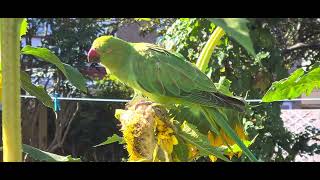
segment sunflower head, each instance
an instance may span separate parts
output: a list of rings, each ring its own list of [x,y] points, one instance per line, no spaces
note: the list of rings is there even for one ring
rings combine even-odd
[[[228,148],[225,152],[225,155],[229,156],[230,160],[231,160],[234,155],[236,155],[239,157],[238,158],[242,155],[242,151],[234,141],[221,129],[220,131],[220,135],[215,135],[213,132],[209,131],[208,134],[208,139],[210,142],[212,146],[216,147],[227,146],[225,147],[230,146],[231,148],[232,149]],[[248,140],[248,136],[247,136],[242,124],[236,123],[233,127],[236,133],[243,142],[249,142]],[[209,156],[210,160],[214,162],[218,159],[214,156],[213,155]],[[244,143],[247,144],[248,146],[248,143]]]
[[[175,135],[172,125],[170,124],[169,117],[165,108],[155,104],[142,100],[140,101],[135,101],[133,104],[132,102],[128,105],[126,110],[117,110],[116,114],[116,118],[120,120],[124,139],[129,156],[129,161],[162,161],[166,160],[170,161],[174,145],[178,144],[178,141]]]
[[[155,114],[153,110],[147,105],[141,105],[138,107],[134,106],[127,107],[127,110],[118,110],[116,113],[116,117],[120,120],[121,124],[121,131],[123,132],[123,136],[129,156],[129,161],[135,161],[152,160],[153,151],[156,145],[155,137],[153,131],[155,124],[154,118]]]

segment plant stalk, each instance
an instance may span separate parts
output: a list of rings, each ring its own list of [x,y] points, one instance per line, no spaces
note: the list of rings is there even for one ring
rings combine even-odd
[[[0,30],[1,44],[0,48],[1,54],[2,76],[3,80],[2,84],[3,88],[2,95],[2,129],[3,151],[3,162],[22,162],[22,149],[21,126],[21,117],[20,110],[21,112],[20,95],[20,28],[23,18],[4,18],[0,20]]]
[[[219,41],[225,33],[223,29],[221,27],[217,26],[207,42],[200,55],[196,63],[196,65],[203,73],[207,69],[208,65],[209,62],[212,54],[215,48]]]

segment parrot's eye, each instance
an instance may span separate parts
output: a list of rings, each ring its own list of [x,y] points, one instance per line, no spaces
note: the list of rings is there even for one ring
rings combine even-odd
[[[90,68],[97,68],[98,64],[99,63],[92,63],[90,66]]]
[[[112,49],[108,49],[107,48],[106,53],[110,54],[112,51]]]

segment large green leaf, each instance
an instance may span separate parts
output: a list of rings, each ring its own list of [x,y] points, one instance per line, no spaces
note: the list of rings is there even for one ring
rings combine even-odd
[[[181,126],[181,132],[180,132],[177,134],[187,142],[197,147],[201,155],[206,156],[213,155],[225,161],[230,162],[230,160],[226,158],[223,154],[224,149],[222,148],[218,148],[211,146],[209,141],[207,137],[199,132],[197,128],[195,126],[184,121],[182,125]]]
[[[29,155],[32,159],[40,161],[53,162],[81,162],[81,159],[79,158],[73,158],[69,155],[67,156],[63,156],[47,152],[33,147],[25,144],[23,144],[22,147],[23,152]],[[0,147],[0,151],[2,151],[2,147]]]
[[[33,85],[30,78],[28,74],[22,71],[20,73],[21,83],[21,87],[31,95],[34,96],[44,104],[44,105],[53,109],[53,102],[50,96],[48,95],[43,86],[37,86]]]
[[[228,119],[219,111],[215,109],[210,109],[210,115],[214,118],[209,118],[209,121],[215,120],[213,121],[218,124],[221,129],[234,141],[236,142],[236,143],[242,150],[251,161],[255,161],[256,162],[257,160],[253,154],[252,153],[241,140],[227,122],[228,122]]]
[[[81,91],[86,92],[87,92],[86,84],[86,80],[83,76],[77,69],[73,67],[68,64],[62,63],[63,64],[66,71],[66,76],[73,85],[81,90]]]
[[[298,69],[287,78],[274,82],[262,99],[263,102],[270,102],[279,100],[290,99],[298,97],[305,93],[308,97],[310,95],[313,90],[313,89],[318,88],[320,87],[320,67],[314,67],[316,68],[312,68],[309,72],[306,72],[301,68]]]
[[[219,26],[230,36],[234,39],[246,49],[251,55],[256,56],[255,51],[253,47],[253,44],[250,37],[249,30],[247,26],[248,20],[244,18],[209,18],[210,21]]]
[[[33,147],[25,144],[22,145],[23,151],[23,152],[27,154],[31,157],[36,160],[50,162],[79,162],[82,160],[79,158],[73,158],[69,155],[67,156],[63,156],[47,152]]]
[[[120,144],[124,144],[124,142],[123,138],[118,136],[119,135],[113,134],[112,136],[107,138],[107,140],[97,145],[93,146],[94,147],[102,146],[105,145],[110,144],[116,142],[118,142]]]
[[[62,71],[64,75],[68,78],[73,85],[79,89],[84,92],[87,92],[86,84],[86,80],[78,70],[67,64],[62,63],[58,57],[49,50],[45,48],[37,48],[26,45],[21,51],[22,54],[35,56],[36,57],[53,64],[60,70]]]

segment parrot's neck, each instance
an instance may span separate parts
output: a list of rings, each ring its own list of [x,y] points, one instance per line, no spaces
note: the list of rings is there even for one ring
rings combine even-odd
[[[114,75],[121,81],[125,83],[128,81],[129,75],[130,74],[128,66],[130,66],[130,60],[129,60],[132,50],[131,52],[131,47],[117,51],[116,49],[112,54],[111,54],[103,58],[106,60],[102,62],[109,74],[113,74]]]

